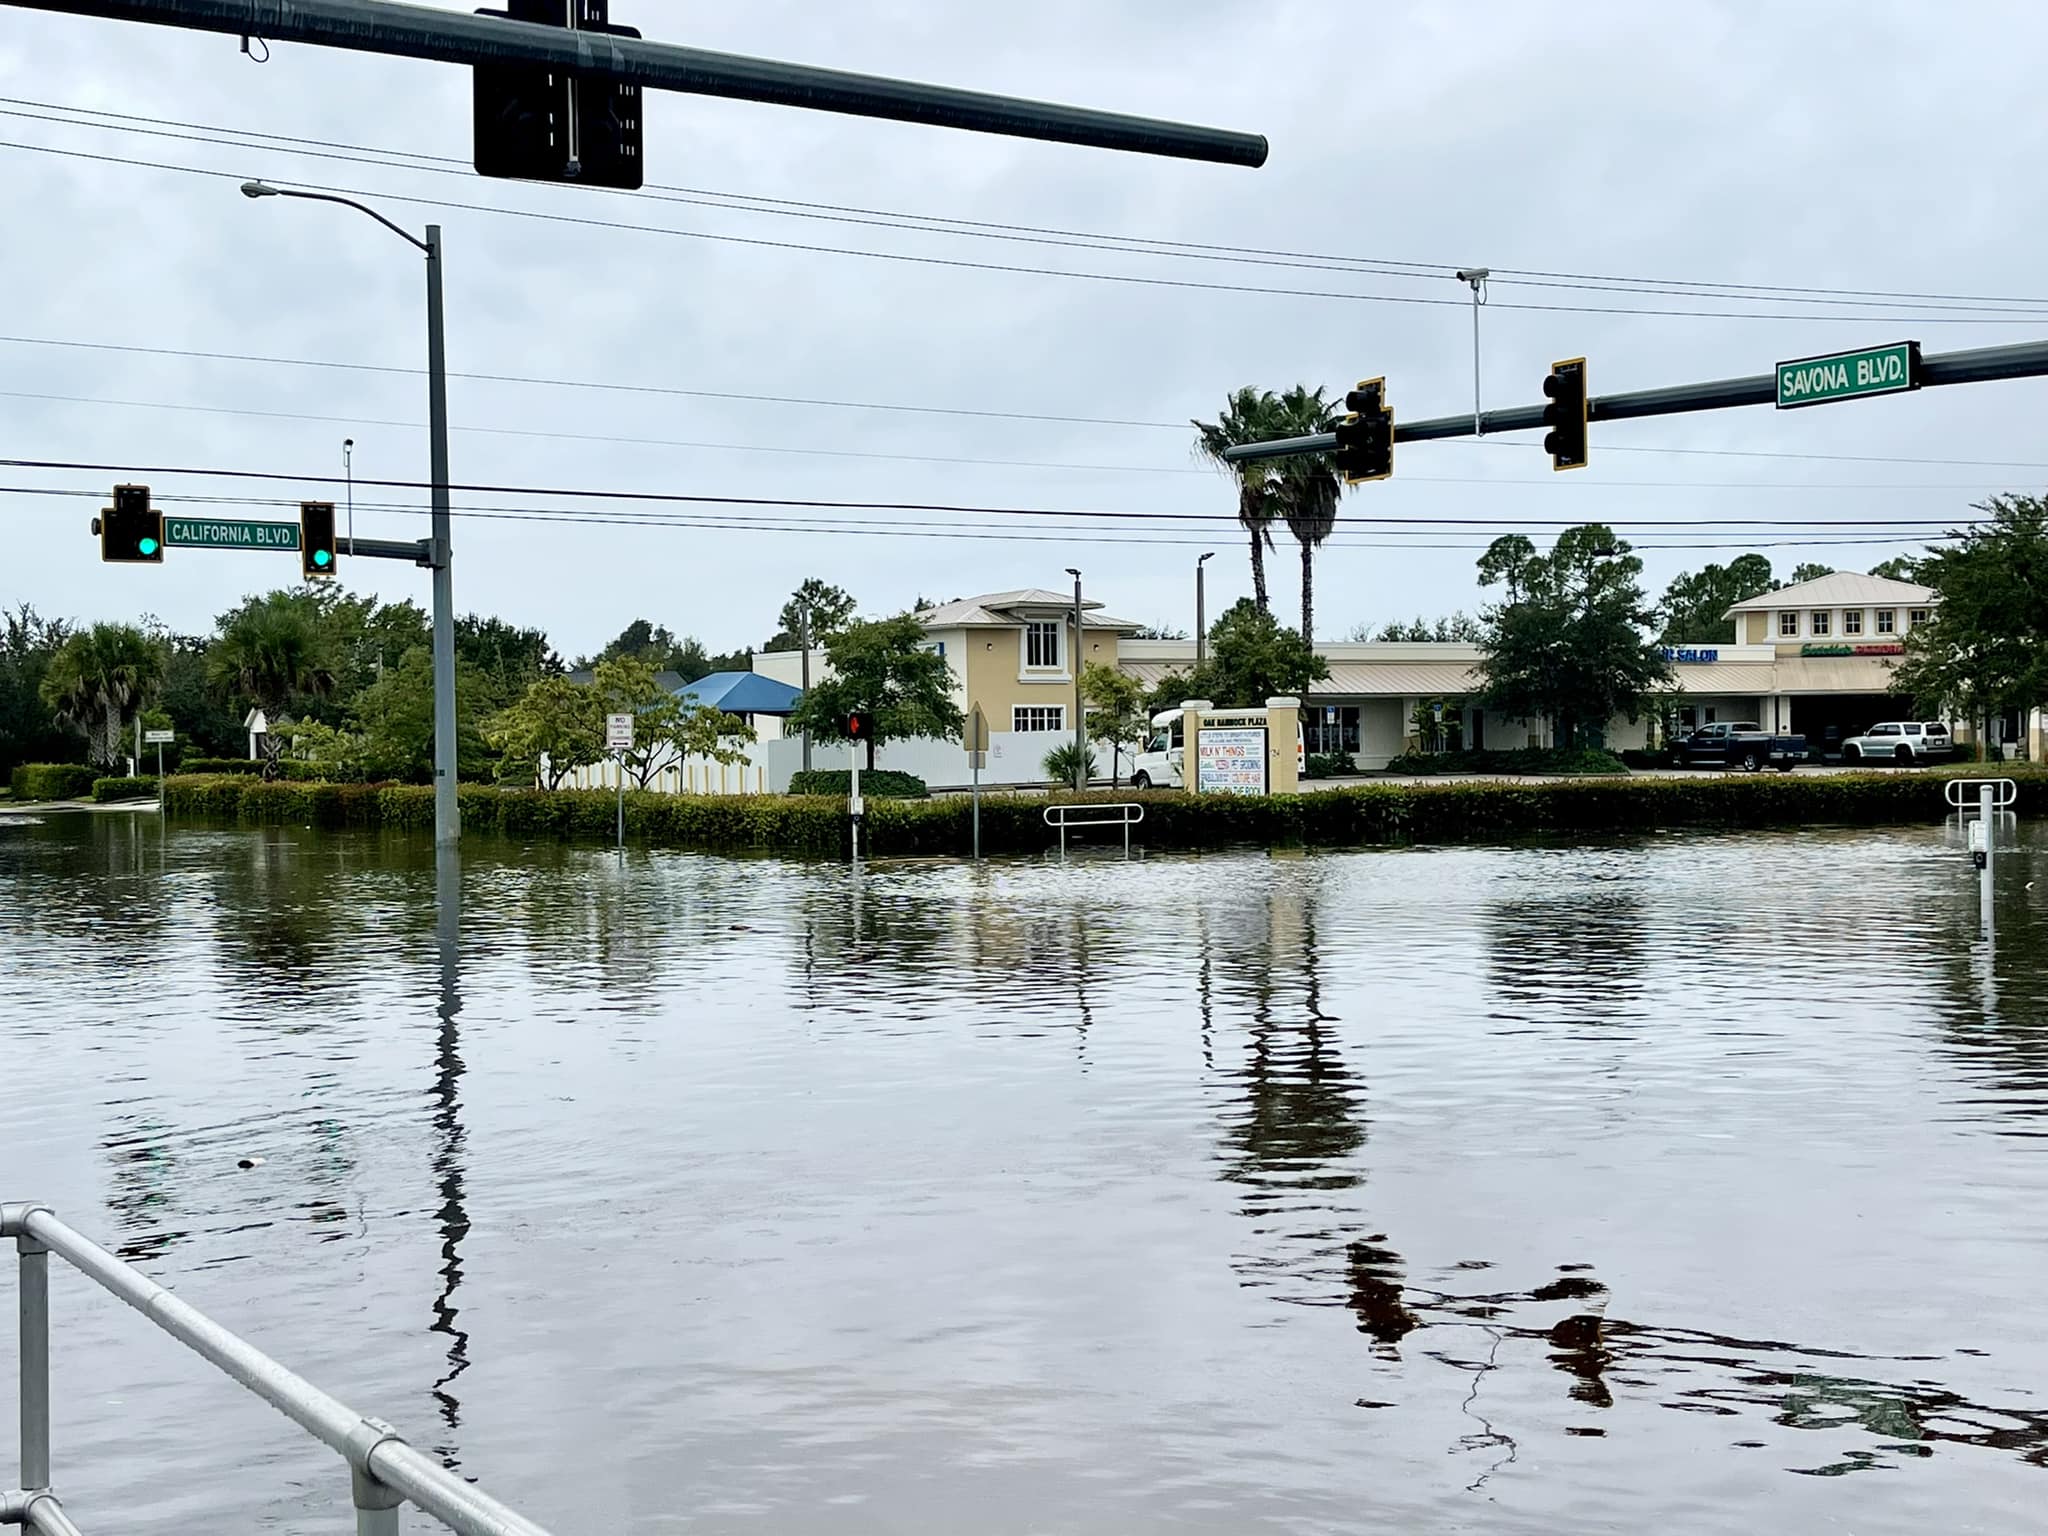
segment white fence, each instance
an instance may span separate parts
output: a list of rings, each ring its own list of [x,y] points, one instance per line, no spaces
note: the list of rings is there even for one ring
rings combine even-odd
[[[797,737],[759,741],[749,746],[744,763],[726,764],[695,757],[663,764],[649,781],[648,789],[664,793],[717,794],[783,793],[802,766],[802,741]],[[1049,752],[1072,741],[1067,732],[991,732],[981,783],[993,787],[1045,784],[1043,762]],[[966,750],[958,743],[918,738],[881,744],[876,753],[876,768],[913,774],[935,788],[965,788],[972,777]],[[572,771],[562,783],[565,788],[615,788],[618,782],[618,764],[611,759]],[[851,765],[851,750],[846,743],[816,742],[811,750],[813,769],[846,771]],[[1107,777],[1111,754],[1106,744],[1094,743],[1098,776]],[[1122,774],[1127,778],[1131,765],[1128,750],[1120,756]]]

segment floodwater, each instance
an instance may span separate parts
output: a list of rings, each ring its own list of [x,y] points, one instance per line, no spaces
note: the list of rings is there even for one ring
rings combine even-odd
[[[103,813],[0,823],[0,1198],[38,1198],[252,1340],[559,1533],[1499,1532],[2011,1531],[2036,1524],[2048,1484],[2048,836],[2008,827],[1996,947],[1980,942],[1975,878],[1954,828],[1679,837],[1596,846],[882,864],[868,868],[480,841],[440,883],[460,903],[459,938],[436,924],[436,869],[424,842],[293,830],[198,830]],[[56,1483],[86,1531],[346,1530],[348,1480],[338,1459],[77,1275],[55,1267]],[[0,1298],[0,1371],[13,1372],[12,1305]],[[14,1436],[12,1386],[0,1382],[0,1447]]]

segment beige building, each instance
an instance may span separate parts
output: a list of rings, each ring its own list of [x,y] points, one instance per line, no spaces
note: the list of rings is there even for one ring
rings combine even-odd
[[[950,601],[920,615],[933,644],[947,659],[955,679],[956,701],[967,715],[979,706],[994,732],[1072,732],[1076,639],[1072,596],[1044,589],[1023,589]],[[1081,663],[1118,664],[1120,644],[1141,626],[1103,614],[1101,604],[1083,598],[1078,653]]]

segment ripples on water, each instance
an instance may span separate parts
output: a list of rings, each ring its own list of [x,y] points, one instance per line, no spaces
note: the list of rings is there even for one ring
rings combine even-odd
[[[1181,1530],[2010,1530],[2028,1522],[2048,1475],[2040,1285],[2048,1270],[2048,845],[2034,832],[2001,863],[2001,934],[1987,952],[1960,843],[1938,829],[1664,840],[1611,847],[1290,854],[870,868],[476,843],[449,886],[460,928],[438,927],[431,854],[417,842],[272,831],[202,832],[102,815],[0,825],[0,1063],[8,1088],[0,1198],[39,1197],[274,1353],[560,1531]],[[86,1529],[339,1528],[348,1517],[339,1462],[74,1275],[57,1274],[58,1482]]]

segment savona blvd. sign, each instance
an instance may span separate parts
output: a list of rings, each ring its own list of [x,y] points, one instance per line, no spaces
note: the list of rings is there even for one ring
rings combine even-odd
[[[1776,369],[1776,407],[1786,409],[1919,388],[1919,343],[1910,341],[1842,353],[1778,363]]]

